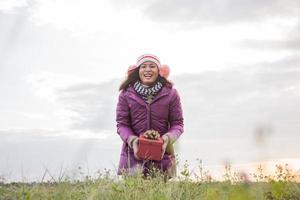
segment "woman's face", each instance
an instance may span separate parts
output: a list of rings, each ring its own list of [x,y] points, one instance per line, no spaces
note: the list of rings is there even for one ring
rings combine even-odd
[[[159,72],[159,70],[157,66],[154,62],[148,61],[140,65],[139,70],[139,77],[141,81],[142,84],[150,86],[151,85],[157,80]]]

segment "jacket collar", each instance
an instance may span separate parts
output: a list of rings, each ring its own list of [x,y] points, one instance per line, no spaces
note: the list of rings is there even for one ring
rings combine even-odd
[[[127,90],[128,94],[128,96],[136,101],[140,104],[143,105],[147,105],[147,104],[136,92],[132,86],[129,86]],[[150,104],[154,103],[156,101],[162,97],[168,95],[170,89],[164,86],[163,86],[160,92],[155,96],[153,100]]]

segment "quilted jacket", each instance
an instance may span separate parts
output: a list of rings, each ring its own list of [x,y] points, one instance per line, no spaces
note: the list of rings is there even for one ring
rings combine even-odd
[[[153,129],[157,131],[162,135],[166,133],[171,134],[173,139],[168,146],[165,155],[161,161],[153,161],[156,167],[158,167],[164,171],[176,169],[175,158],[173,144],[184,131],[183,118],[183,114],[179,95],[176,89],[164,86],[149,104],[142,99],[136,92],[132,86],[129,86],[126,90],[122,90],[119,95],[116,112],[117,132],[123,141],[123,146],[122,144],[118,173],[119,175],[125,170],[131,170],[138,166],[145,166],[145,161],[141,160],[136,160],[133,155],[133,150],[128,146],[127,141],[128,137],[132,135],[138,136],[146,131],[146,130]]]

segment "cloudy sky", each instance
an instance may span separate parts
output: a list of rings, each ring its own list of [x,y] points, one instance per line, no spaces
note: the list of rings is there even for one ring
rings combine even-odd
[[[182,0],[149,1],[127,0],[88,0],[52,0],[0,0],[0,161],[0,177],[10,180],[39,180],[46,169],[57,175],[62,167],[65,171],[75,171],[80,165],[88,172],[106,168],[114,170],[118,164],[121,141],[116,133],[115,122],[115,110],[119,84],[123,79],[128,66],[135,63],[136,58],[143,53],[153,53],[159,56],[163,64],[168,64],[171,69],[170,81],[173,81],[181,96],[185,121],[185,132],[175,145],[181,161],[188,160],[192,166],[197,158],[202,159],[205,166],[212,169],[225,163],[229,162],[237,166],[249,166],[254,163],[271,162],[289,162],[296,167],[300,167],[299,161],[300,103],[300,2],[296,0],[214,0],[210,1]]]

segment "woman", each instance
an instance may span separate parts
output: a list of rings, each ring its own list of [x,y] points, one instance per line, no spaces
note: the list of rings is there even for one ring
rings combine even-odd
[[[150,54],[144,54],[138,58],[136,64],[129,67],[126,80],[121,84],[119,98],[116,111],[117,131],[123,141],[119,165],[118,174],[124,173],[129,174],[135,173],[137,169],[142,169],[144,175],[147,175],[151,166],[156,168],[171,177],[176,176],[176,165],[173,144],[183,132],[183,118],[180,100],[177,90],[173,88],[173,84],[167,80],[169,69],[167,65],[161,65],[160,61],[157,56]],[[138,136],[146,131],[151,129],[158,131],[164,142],[162,149],[162,159],[159,161],[154,161],[144,160],[138,157]]]

